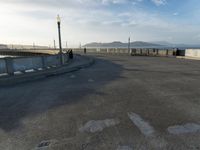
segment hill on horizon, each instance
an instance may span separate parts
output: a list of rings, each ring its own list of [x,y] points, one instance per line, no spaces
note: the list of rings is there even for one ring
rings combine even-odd
[[[128,43],[124,43],[119,41],[113,41],[115,42],[107,43],[99,43],[95,42],[89,43],[84,45],[83,47],[92,48],[99,48],[97,47],[106,48],[126,48],[128,47]],[[130,45],[131,48],[138,47],[160,47],[165,45],[156,44],[148,42],[138,41],[133,41],[135,42],[131,42]]]

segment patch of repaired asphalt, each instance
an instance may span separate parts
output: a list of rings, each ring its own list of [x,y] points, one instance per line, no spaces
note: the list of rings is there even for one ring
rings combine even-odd
[[[103,129],[109,127],[114,126],[120,123],[121,122],[117,119],[108,119],[104,120],[96,120],[98,121],[92,120],[88,122],[82,127],[78,130],[81,132],[88,132],[92,133],[99,132],[103,131]]]
[[[198,124],[192,123],[188,123],[184,125],[179,125],[168,127],[167,131],[171,134],[177,135],[182,134],[193,133],[200,132],[200,125]]]

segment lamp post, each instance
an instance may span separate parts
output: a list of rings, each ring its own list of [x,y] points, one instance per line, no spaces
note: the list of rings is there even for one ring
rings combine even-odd
[[[60,60],[62,66],[63,62],[62,53],[62,49],[61,36],[61,30],[60,32],[61,26],[61,20],[59,14],[57,17],[58,30],[59,42],[59,46]]]
[[[56,43],[54,39],[54,50],[56,50]]]
[[[130,36],[128,39],[128,53],[130,53]]]

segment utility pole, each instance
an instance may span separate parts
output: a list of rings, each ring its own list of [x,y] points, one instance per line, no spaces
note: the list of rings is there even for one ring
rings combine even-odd
[[[33,41],[33,48],[35,51],[35,43]]]
[[[66,50],[68,48],[68,44],[66,40]]]

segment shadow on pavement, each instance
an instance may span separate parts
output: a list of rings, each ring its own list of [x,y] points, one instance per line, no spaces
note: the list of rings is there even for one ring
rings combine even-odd
[[[11,87],[0,88],[0,128],[7,132],[8,132],[21,126],[20,121],[26,117],[33,116],[64,105],[71,105],[75,103],[79,103],[82,99],[84,97],[91,94],[103,95],[104,93],[99,92],[96,90],[102,88],[106,85],[113,81],[118,79],[123,69],[122,66],[103,59],[95,58],[96,63],[92,66],[73,73],[63,74],[63,75],[51,77],[44,79],[16,85]],[[70,78],[70,74],[73,74],[77,77],[73,78]]]

